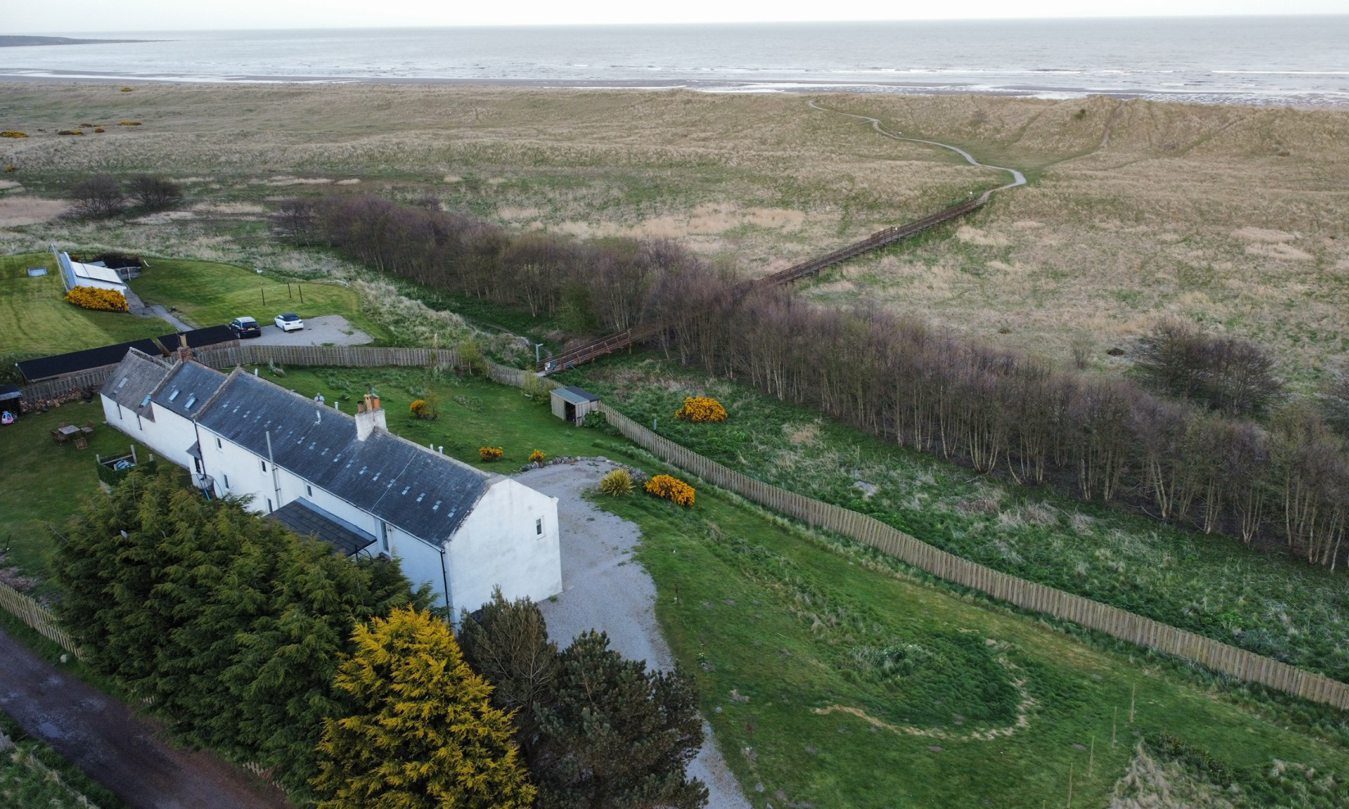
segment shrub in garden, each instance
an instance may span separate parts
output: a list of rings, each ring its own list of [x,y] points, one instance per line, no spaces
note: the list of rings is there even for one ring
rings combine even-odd
[[[667,499],[680,506],[689,507],[694,506],[696,491],[691,485],[672,476],[661,474],[652,477],[646,484],[644,488],[647,493],[660,498]]]
[[[435,419],[438,415],[434,403],[426,399],[418,398],[411,402],[410,407],[410,412],[413,417],[418,419],[429,420]]]
[[[120,291],[84,286],[72,287],[65,297],[67,301],[82,308],[101,311],[128,312],[128,305],[125,296]]]
[[[712,422],[724,422],[727,418],[727,412],[724,406],[716,399],[704,396],[686,397],[681,408],[675,414],[676,419],[695,423]]]
[[[626,496],[632,493],[634,489],[634,484],[631,474],[625,469],[614,469],[603,476],[600,481],[599,489],[602,494],[613,496]]]
[[[479,454],[482,461],[487,462],[498,460],[504,456],[504,449],[501,447],[496,447],[484,446],[479,448]]]
[[[531,452],[528,459],[531,464],[542,464],[546,459],[546,454],[540,450],[536,449]]]
[[[13,130],[6,130],[4,131],[0,131],[0,138],[11,138],[15,139],[28,137],[27,133],[25,132]]]

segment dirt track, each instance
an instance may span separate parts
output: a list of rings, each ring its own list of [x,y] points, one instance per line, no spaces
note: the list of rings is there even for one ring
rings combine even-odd
[[[150,809],[240,809],[290,806],[282,794],[247,773],[204,751],[190,752],[167,744],[159,727],[134,715],[126,704],[57,669],[0,630],[0,707],[31,735],[41,739],[94,780],[113,792],[130,807]]]

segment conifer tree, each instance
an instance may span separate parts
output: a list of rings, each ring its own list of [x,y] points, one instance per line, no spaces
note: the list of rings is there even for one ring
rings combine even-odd
[[[538,709],[539,738],[531,754],[531,766],[540,789],[539,805],[547,809],[645,809],[653,806],[692,809],[706,805],[708,792],[698,779],[686,779],[686,767],[701,745],[703,736],[692,680],[679,673],[648,672],[643,661],[627,660],[610,648],[607,635],[590,631],[578,636],[559,658],[553,702]]]
[[[497,587],[491,600],[474,616],[464,616],[459,639],[467,663],[493,685],[492,701],[495,705],[514,714],[526,754],[536,735],[535,710],[538,704],[551,701],[555,686],[559,649],[548,637],[546,623],[537,605],[526,597],[508,602]]]
[[[334,681],[349,703],[349,712],[339,718],[326,720],[319,748],[319,771],[313,782],[323,809],[452,807],[458,809],[531,807],[535,794],[513,738],[510,714],[490,705],[491,686],[467,666],[447,623],[423,611],[400,607],[388,616],[357,627],[353,638],[354,652],[341,666]]]

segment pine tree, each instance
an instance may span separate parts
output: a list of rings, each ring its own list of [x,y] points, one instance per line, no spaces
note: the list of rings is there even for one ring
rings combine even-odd
[[[531,766],[540,789],[539,805],[548,809],[643,809],[656,806],[692,809],[706,805],[708,793],[701,781],[686,778],[686,767],[701,745],[703,736],[692,680],[678,673],[647,672],[643,661],[626,660],[609,648],[606,634],[584,632],[559,657],[553,702],[537,709],[540,736],[531,753]]]
[[[467,666],[447,624],[426,612],[400,608],[355,629],[353,654],[340,667],[334,683],[348,699],[350,711],[339,718],[326,720],[319,748],[319,771],[313,782],[323,808],[387,807],[394,809],[429,807],[512,809],[531,805],[535,795],[513,739],[510,714],[490,705],[491,686]]]

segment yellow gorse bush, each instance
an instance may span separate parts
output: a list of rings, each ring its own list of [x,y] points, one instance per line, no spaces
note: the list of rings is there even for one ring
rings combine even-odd
[[[412,416],[419,419],[434,419],[436,414],[434,405],[429,400],[418,398],[411,402],[409,408]]]
[[[546,459],[546,454],[540,450],[536,449],[531,452],[528,459],[530,463],[537,464],[543,463]]]
[[[65,297],[68,302],[85,309],[104,311],[125,312],[129,309],[125,296],[120,291],[84,286],[72,287]]]
[[[6,130],[4,131],[0,131],[0,138],[13,138],[11,139],[27,138],[28,136],[26,132],[14,130]]]
[[[504,449],[501,447],[496,447],[484,446],[479,448],[479,452],[481,460],[486,462],[498,460],[504,456]]]
[[[670,475],[661,474],[651,477],[645,485],[644,489],[648,494],[668,500],[678,505],[691,508],[695,503],[696,491],[691,485]]]
[[[724,406],[716,399],[704,396],[686,397],[681,408],[675,414],[676,419],[695,423],[710,422],[722,422],[726,420],[728,415]]]

